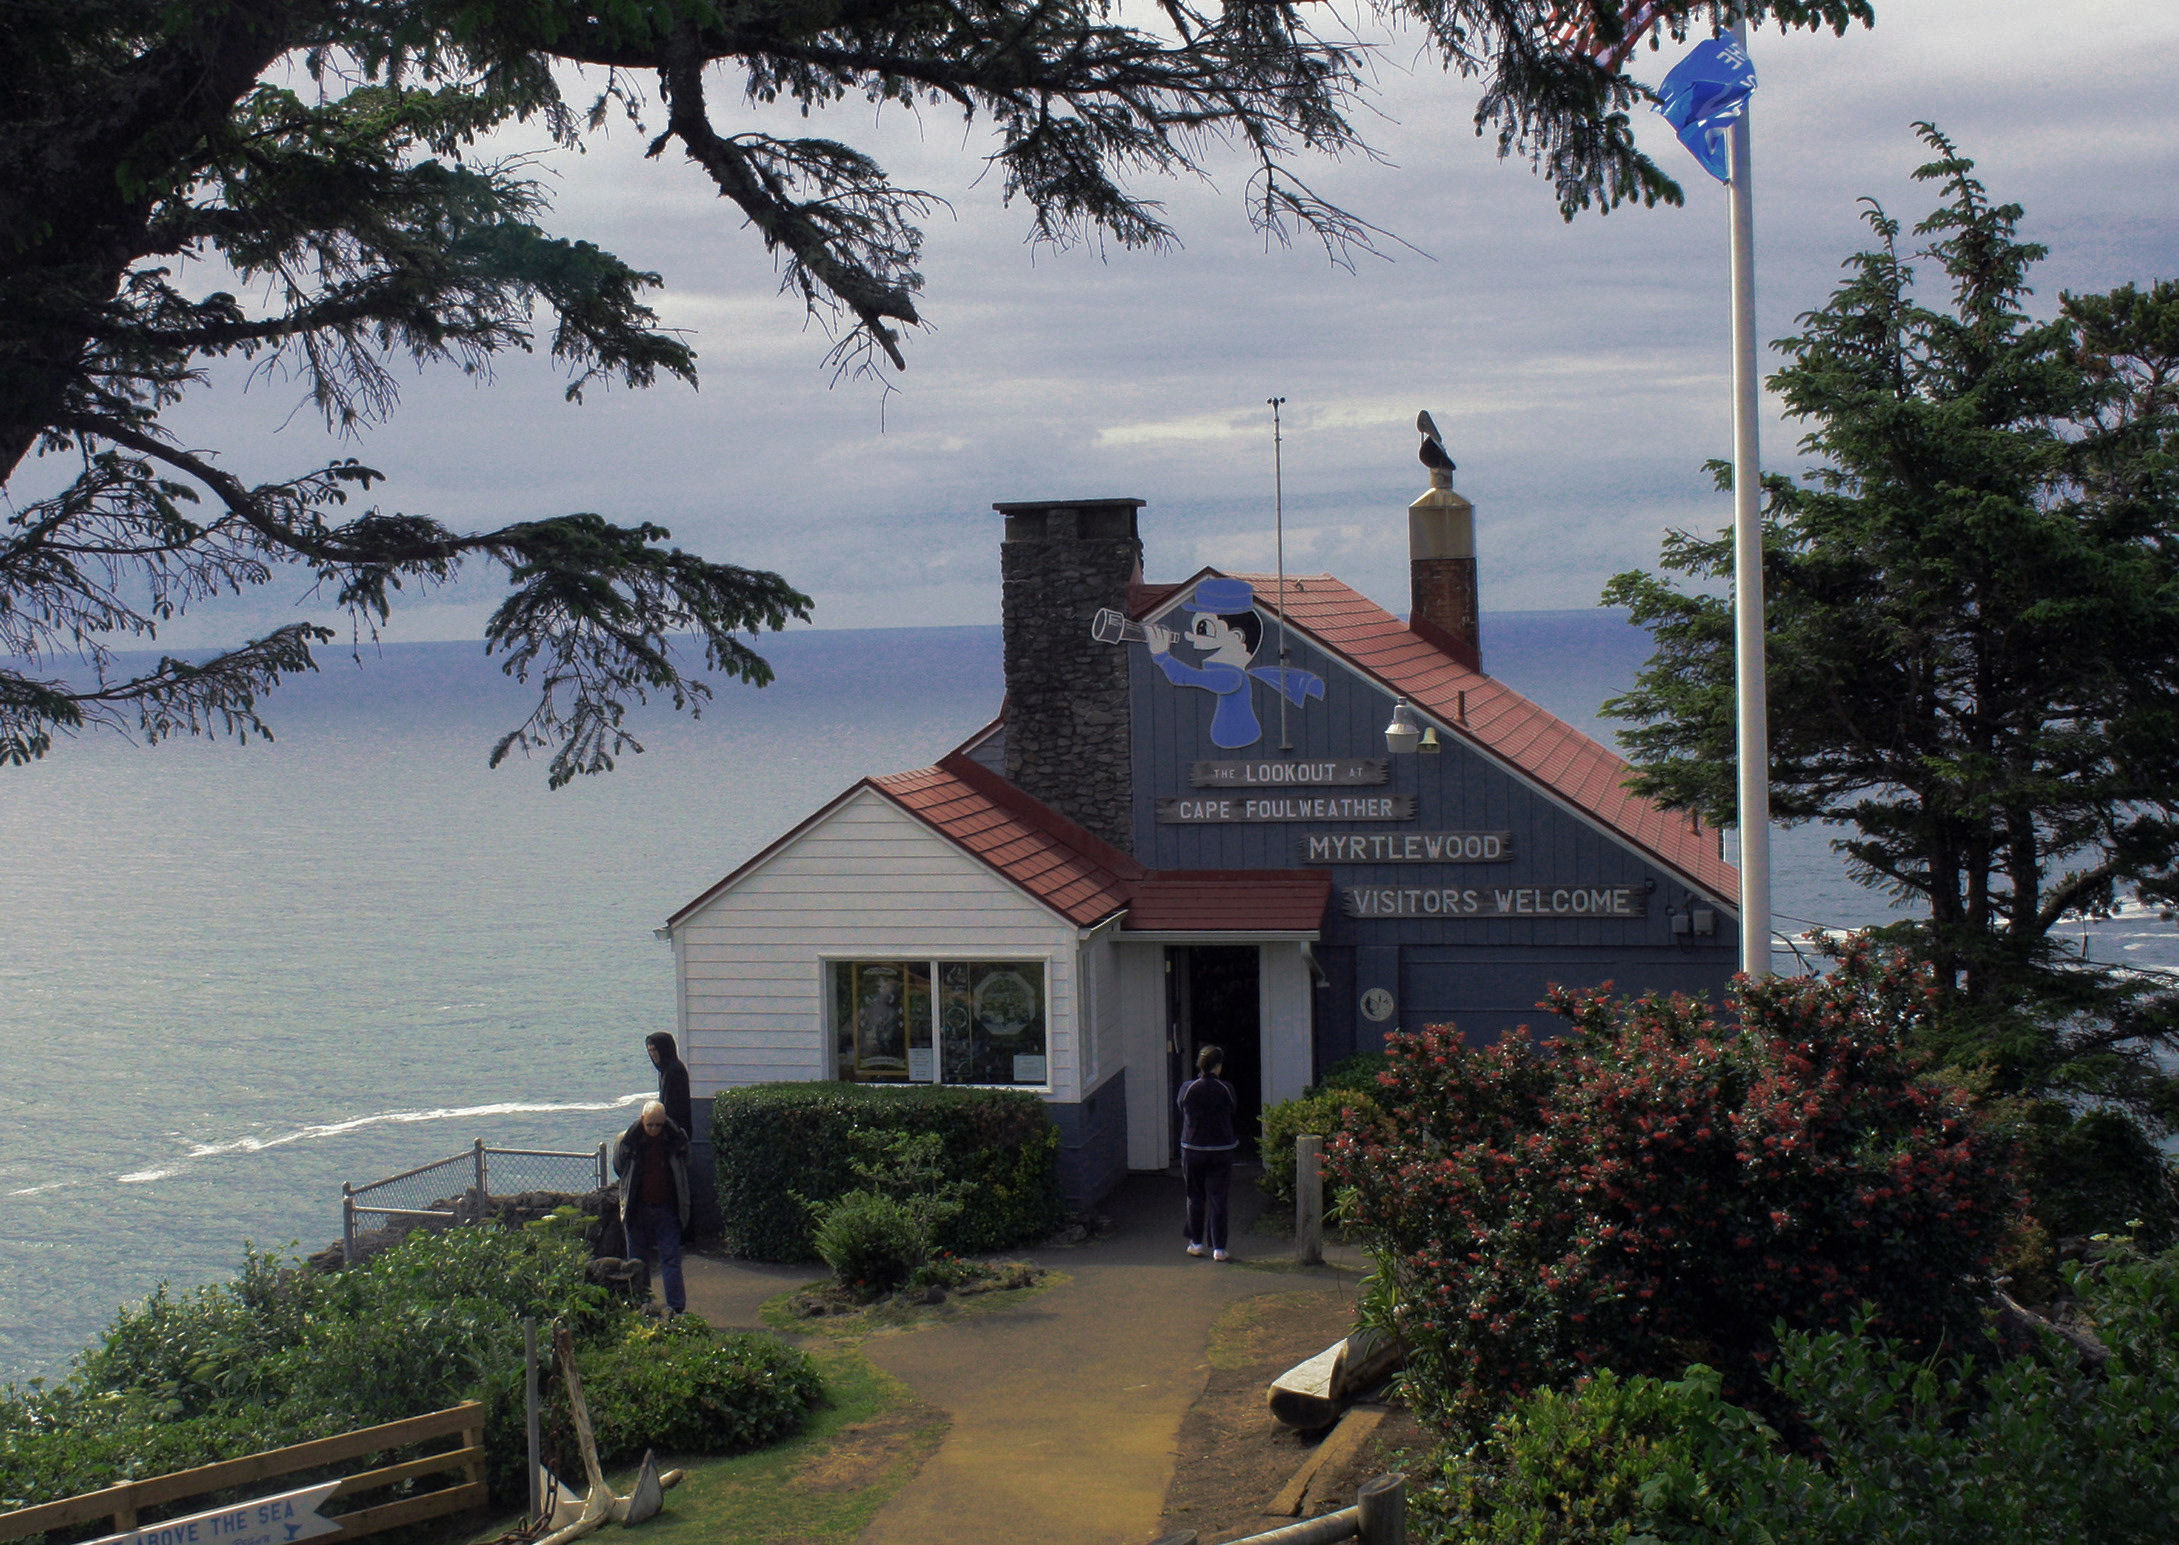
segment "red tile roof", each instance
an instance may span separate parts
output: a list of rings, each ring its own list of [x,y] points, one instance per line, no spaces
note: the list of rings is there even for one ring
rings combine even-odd
[[[1129,884],[1148,873],[1138,862],[968,758],[954,752],[937,766],[865,780],[868,785],[1080,927],[1104,921],[1127,904]]]
[[[1320,928],[1333,885],[1330,871],[1239,870],[1235,871],[1156,871],[1133,885],[1125,930],[1133,932],[1314,932]]]
[[[1608,749],[1502,683],[1462,665],[1379,606],[1329,574],[1285,576],[1286,618],[1291,626],[1438,720],[1445,730],[1524,773],[1718,899],[1734,904],[1739,896],[1739,872],[1720,858],[1717,833],[1689,815],[1670,811],[1624,788],[1632,768]],[[1277,575],[1205,570],[1250,582],[1263,608],[1276,614]]]

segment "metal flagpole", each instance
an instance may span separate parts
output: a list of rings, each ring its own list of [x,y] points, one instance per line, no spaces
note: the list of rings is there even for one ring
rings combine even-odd
[[[1279,707],[1280,721],[1280,750],[1292,751],[1288,721],[1287,672],[1288,660],[1284,589],[1282,444],[1280,410],[1286,398],[1274,397],[1266,401],[1273,408],[1274,438],[1275,540],[1279,637],[1278,652],[1280,671]]]
[[[1734,357],[1733,431],[1734,547],[1734,592],[1736,660],[1737,782],[1741,886],[1741,969],[1750,976],[1767,976],[1771,969],[1771,886],[1765,625],[1760,498],[1757,351],[1755,338],[1752,168],[1748,111],[1745,107],[1729,128],[1732,338]],[[1746,24],[1736,20],[1732,36],[1744,55],[1747,47]]]

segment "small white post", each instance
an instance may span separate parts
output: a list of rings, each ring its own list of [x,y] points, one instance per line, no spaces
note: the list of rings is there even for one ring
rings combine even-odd
[[[1295,1231],[1297,1260],[1302,1264],[1313,1265],[1322,1263],[1322,1136],[1305,1133],[1297,1136],[1295,1158],[1295,1192],[1296,1204]]]

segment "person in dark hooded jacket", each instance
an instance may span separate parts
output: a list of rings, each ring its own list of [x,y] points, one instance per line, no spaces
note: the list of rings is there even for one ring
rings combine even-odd
[[[658,1099],[664,1106],[670,1120],[685,1134],[693,1136],[690,1083],[687,1067],[679,1058],[674,1036],[667,1032],[653,1032],[646,1037],[646,1047],[651,1061],[658,1071]]]

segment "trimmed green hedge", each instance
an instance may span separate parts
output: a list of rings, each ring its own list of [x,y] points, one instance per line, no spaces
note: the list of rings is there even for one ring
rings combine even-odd
[[[938,1246],[960,1254],[986,1253],[1032,1242],[1053,1232],[1065,1220],[1057,1166],[1059,1135],[1040,1096],[1016,1091],[939,1086],[885,1087],[826,1081],[758,1085],[722,1092],[713,1102],[713,1138],[718,1197],[727,1249],[742,1258],[798,1262],[816,1258],[809,1205],[830,1201],[855,1188],[853,1131],[937,1134],[942,1142],[947,1181],[967,1183],[967,1206],[939,1233]]]

